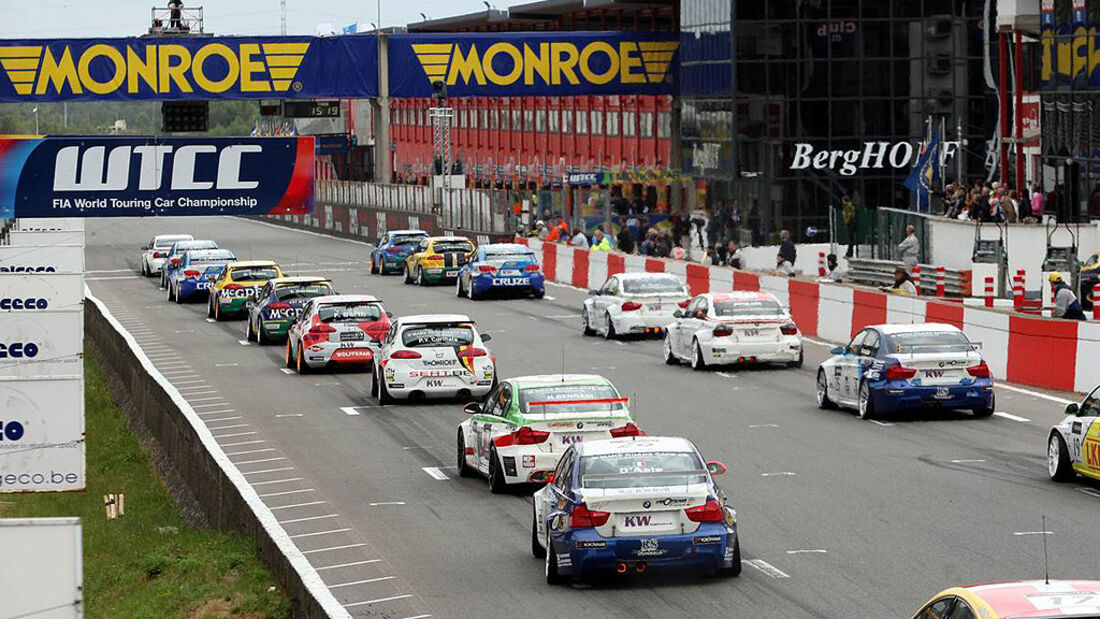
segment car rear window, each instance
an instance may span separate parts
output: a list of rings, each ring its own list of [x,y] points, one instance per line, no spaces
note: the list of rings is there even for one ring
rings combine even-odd
[[[231,277],[234,281],[239,282],[266,281],[278,277],[279,273],[277,269],[273,267],[239,267],[237,268],[232,268],[230,272]]]
[[[203,262],[227,262],[236,260],[235,254],[228,250],[190,250],[187,252],[189,258],[192,263]]]
[[[472,250],[472,245],[468,242],[454,241],[456,242],[436,242],[434,245],[434,249],[437,253],[452,252],[468,252]]]
[[[402,342],[405,347],[437,347],[471,345],[474,340],[474,332],[471,327],[459,325],[415,325],[406,328],[402,333]]]
[[[714,316],[721,317],[762,316],[782,316],[786,314],[783,309],[776,301],[764,299],[746,299],[740,300],[715,301],[714,306]]]
[[[318,316],[321,322],[325,323],[336,322],[364,322],[380,320],[384,311],[380,303],[370,302],[349,302],[347,303],[335,303],[322,305],[318,310]]]
[[[672,293],[680,293],[684,291],[684,287],[678,278],[674,276],[663,276],[661,277],[633,278],[626,278],[622,280],[623,291],[627,294],[649,294]]]
[[[316,297],[335,294],[333,287],[327,283],[316,283],[318,284],[298,285],[286,285],[277,287],[275,292],[276,298],[282,301],[285,300]]]
[[[887,335],[886,340],[889,353],[929,353],[962,352],[970,351],[975,347],[963,333],[955,331],[930,331],[922,332],[898,333]]]
[[[187,241],[177,242],[173,245],[171,245],[173,253],[180,253],[186,250],[195,249],[218,249],[218,246],[216,242],[209,240],[201,240],[199,241]]]
[[[635,488],[706,483],[707,479],[705,467],[697,455],[689,452],[640,452],[636,453],[619,453],[585,456],[580,459],[580,485],[585,488]]]
[[[519,260],[534,261],[535,259],[533,252],[527,251],[521,249],[497,250],[485,249],[485,256],[487,260]]]
[[[416,244],[426,237],[426,235],[400,235],[393,237],[392,244],[395,245],[405,245]]]
[[[571,416],[581,413],[606,413],[625,409],[625,402],[615,402],[599,401],[619,399],[620,395],[613,386],[606,384],[581,385],[580,384],[562,384],[524,388],[520,390],[520,404],[525,414],[549,416],[562,415]]]
[[[157,248],[170,248],[174,244],[182,240],[190,240],[191,237],[187,236],[178,236],[176,237],[168,237],[155,240],[154,247]]]

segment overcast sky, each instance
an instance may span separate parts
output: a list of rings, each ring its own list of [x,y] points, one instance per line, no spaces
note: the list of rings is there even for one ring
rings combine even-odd
[[[1,38],[86,38],[142,35],[149,26],[151,6],[165,6],[168,0],[0,0]],[[280,0],[184,0],[186,5],[204,6],[205,30],[214,34],[275,35],[280,34]],[[287,0],[287,34],[315,34],[319,23],[332,23],[339,30],[348,23],[359,22],[367,29],[369,23],[378,21],[377,0]],[[481,0],[381,0],[381,20],[384,27],[421,21],[421,11],[433,19],[485,10]],[[490,1],[494,8],[507,8],[508,4]]]

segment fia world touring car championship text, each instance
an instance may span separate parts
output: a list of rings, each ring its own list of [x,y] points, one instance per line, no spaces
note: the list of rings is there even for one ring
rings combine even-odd
[[[88,199],[84,198],[56,198],[52,200],[52,209],[72,209],[82,211],[96,209],[134,209],[138,208],[148,210],[174,208],[201,208],[218,209],[230,207],[238,208],[242,207],[255,208],[260,202],[254,198],[241,196],[232,198],[192,198],[184,197],[174,198],[158,197],[151,199],[135,198],[131,199],[109,198]]]

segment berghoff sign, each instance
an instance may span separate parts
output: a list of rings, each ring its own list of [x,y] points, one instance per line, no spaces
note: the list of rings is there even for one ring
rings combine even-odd
[[[910,168],[920,153],[920,146],[907,142],[868,141],[863,143],[862,148],[854,149],[816,150],[811,143],[796,143],[790,167],[791,170],[830,170],[844,176],[854,176],[859,170],[892,168],[899,169]],[[941,151],[941,164],[950,159],[958,150],[960,142],[944,142]]]

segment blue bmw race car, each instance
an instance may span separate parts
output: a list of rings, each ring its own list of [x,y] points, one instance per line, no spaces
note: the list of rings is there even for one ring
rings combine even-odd
[[[185,251],[191,249],[218,249],[218,244],[212,240],[186,240],[175,242],[168,250],[164,264],[160,271],[160,287],[165,288],[179,264]]]
[[[167,285],[167,298],[178,303],[182,303],[197,294],[207,294],[210,289],[228,263],[236,260],[235,254],[228,249],[192,249],[184,252]]]
[[[838,405],[855,408],[860,418],[871,418],[877,415],[925,407],[952,409],[970,409],[977,417],[987,417],[994,412],[994,395],[992,374],[977,348],[959,328],[949,324],[927,323],[923,324],[890,324],[869,326],[859,331],[847,346],[837,346],[830,350],[832,356],[821,364],[817,377],[817,398],[820,408],[833,408]]]
[[[457,277],[456,292],[458,297],[467,296],[472,299],[478,299],[495,292],[517,293],[530,294],[536,298],[542,298],[545,293],[545,279],[534,253],[531,249],[524,245],[512,243],[497,243],[478,247],[474,252],[470,261],[461,268]]]
[[[415,249],[422,240],[431,236],[426,232],[419,230],[396,230],[385,233],[375,248],[370,251],[370,273],[375,274],[399,273],[403,271],[406,259]]]

